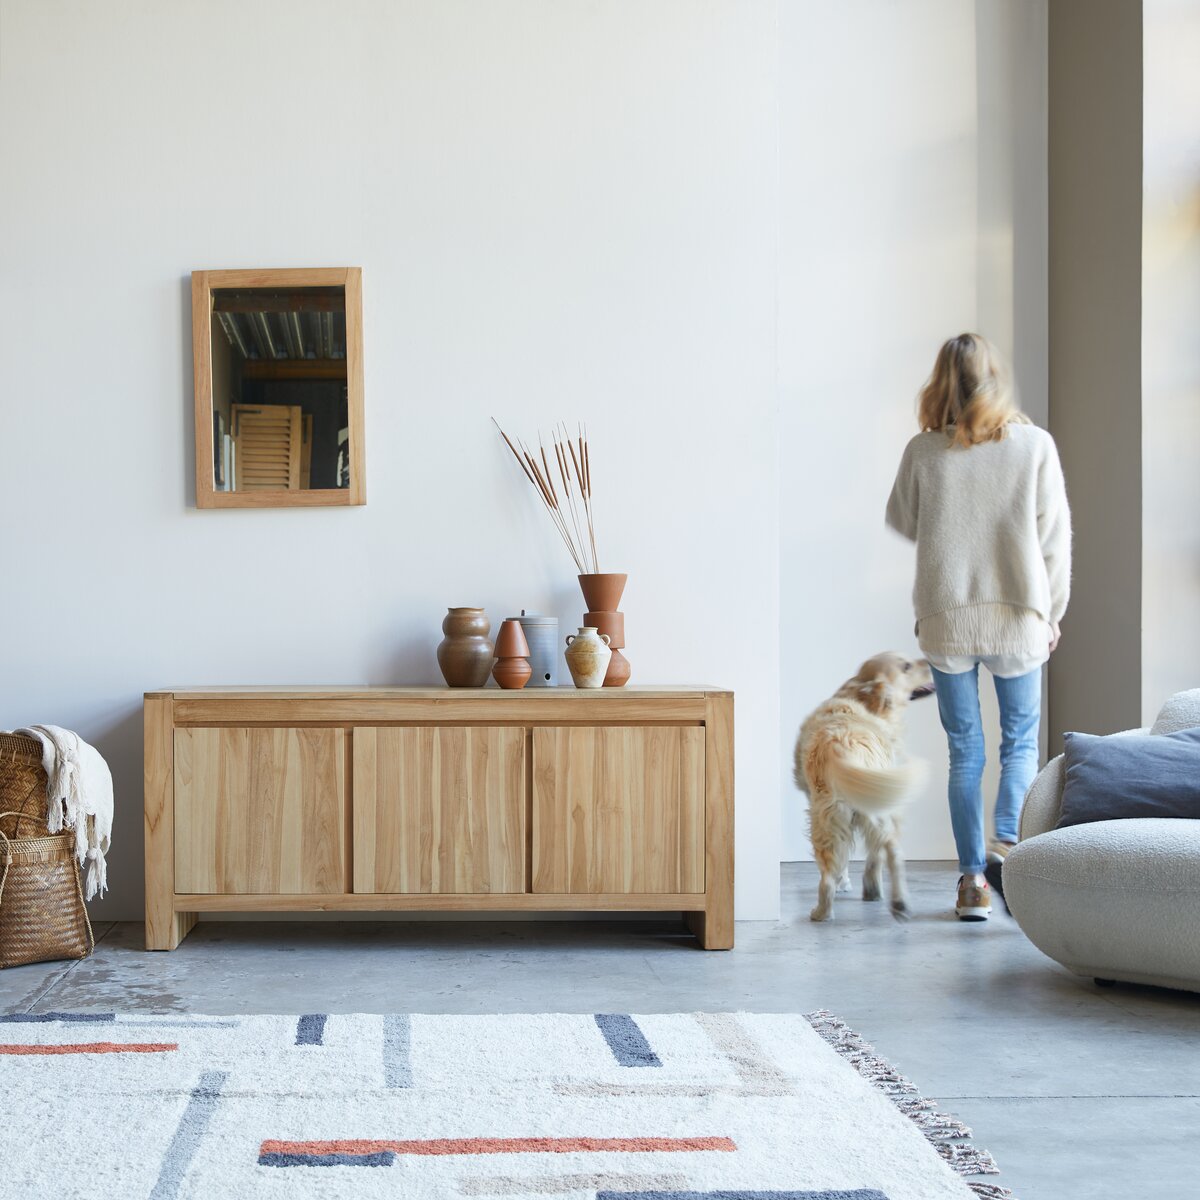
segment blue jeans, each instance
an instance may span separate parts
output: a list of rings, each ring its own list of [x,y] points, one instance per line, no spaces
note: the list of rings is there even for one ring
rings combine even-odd
[[[983,798],[981,784],[985,761],[985,747],[979,703],[977,664],[966,672],[949,675],[933,669],[939,714],[949,742],[949,805],[961,873],[983,872],[986,865]],[[1015,678],[994,677],[1002,734],[1000,753],[1001,773],[994,818],[995,838],[1016,843],[1018,820],[1025,795],[1038,770],[1039,751],[1038,740],[1041,700],[1041,667]]]

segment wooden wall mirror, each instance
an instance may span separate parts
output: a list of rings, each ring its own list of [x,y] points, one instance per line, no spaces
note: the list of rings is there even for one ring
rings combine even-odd
[[[307,269],[198,271],[192,274],[197,506],[203,508],[365,505],[361,284],[360,268]]]

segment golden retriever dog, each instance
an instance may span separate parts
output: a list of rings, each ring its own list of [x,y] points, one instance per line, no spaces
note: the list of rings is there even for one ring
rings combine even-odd
[[[904,762],[901,757],[903,716],[910,700],[933,693],[933,675],[927,662],[887,651],[870,659],[836,693],[813,712],[802,725],[795,748],[794,776],[797,787],[808,795],[812,845],[820,873],[819,898],[810,915],[814,922],[832,918],[835,890],[849,890],[848,862],[858,833],[868,849],[863,881],[863,900],[873,901],[881,898],[881,858],[887,858],[892,912],[897,919],[907,919],[908,909],[904,862],[899,843],[899,815],[906,800],[926,776],[923,762]]]

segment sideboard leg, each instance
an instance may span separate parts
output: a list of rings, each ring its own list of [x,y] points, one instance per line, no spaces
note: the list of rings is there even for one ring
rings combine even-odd
[[[198,912],[176,912],[171,915],[166,924],[152,922],[148,915],[145,925],[145,950],[160,950],[169,951],[175,949],[197,923]]]
[[[705,769],[706,791],[706,906],[704,912],[689,914],[687,922],[705,949],[732,949],[734,944],[734,701],[731,693],[717,693],[708,695],[706,707],[706,760]]]
[[[723,918],[714,913],[701,911],[684,913],[685,921],[689,929],[696,937],[704,950],[731,950],[734,946],[734,928],[731,914]]]
[[[172,695],[148,694],[144,701],[144,823],[145,849],[145,945],[147,950],[169,950],[175,948],[194,922],[195,915],[174,913],[174,865],[173,790],[174,786],[173,699]]]

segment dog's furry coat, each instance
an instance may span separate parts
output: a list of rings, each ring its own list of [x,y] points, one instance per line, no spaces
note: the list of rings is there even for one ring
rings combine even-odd
[[[831,918],[835,891],[849,887],[848,864],[856,833],[861,834],[867,849],[862,898],[875,901],[881,896],[881,860],[887,858],[893,915],[903,920],[908,912],[904,862],[899,843],[899,812],[906,798],[922,783],[925,774],[923,763],[900,761],[903,714],[911,698],[932,692],[932,673],[926,660],[910,660],[897,653],[883,653],[867,661],[841,689],[807,718],[800,731],[795,748],[795,782],[808,796],[813,851],[820,870],[819,899],[810,916],[816,922]]]

